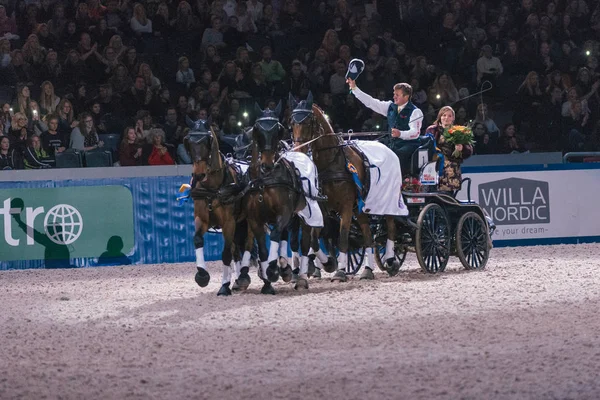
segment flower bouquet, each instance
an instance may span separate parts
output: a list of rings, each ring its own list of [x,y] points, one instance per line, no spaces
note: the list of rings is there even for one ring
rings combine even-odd
[[[443,133],[443,137],[447,143],[455,145],[474,145],[474,139],[472,129],[468,126],[454,125],[445,129]],[[455,149],[451,156],[458,158],[462,158],[462,152]]]
[[[419,193],[423,191],[423,188],[421,183],[419,179],[415,178],[408,178],[408,177],[404,179],[402,186],[402,191],[412,192],[415,193]]]

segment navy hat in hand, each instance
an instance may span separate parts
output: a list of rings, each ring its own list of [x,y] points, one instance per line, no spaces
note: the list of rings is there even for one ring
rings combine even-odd
[[[347,72],[345,78],[347,79],[349,78],[353,80],[356,80],[363,71],[365,67],[365,65],[363,61],[359,59],[352,59],[349,63]]]

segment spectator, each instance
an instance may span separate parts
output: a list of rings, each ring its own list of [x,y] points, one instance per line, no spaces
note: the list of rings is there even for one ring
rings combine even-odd
[[[246,3],[247,11],[250,15],[252,19],[253,22],[255,23],[261,19],[263,15],[263,7],[264,7],[262,2],[257,0],[247,0]]]
[[[9,134],[11,144],[11,148],[14,148],[18,153],[21,157],[23,155],[27,147],[28,140],[32,135],[31,131],[28,128],[28,120],[25,114],[21,112],[16,112],[12,118],[11,127]]]
[[[16,170],[23,169],[23,164],[22,157],[16,149],[11,147],[9,138],[6,136],[0,136],[0,170]]]
[[[290,93],[298,98],[306,98],[311,88],[309,79],[302,70],[300,62],[295,62],[292,64],[290,76],[286,78],[284,91]],[[342,86],[343,88],[345,85],[345,77]],[[345,75],[345,66],[343,66],[344,72]]]
[[[41,145],[43,150],[47,153],[49,157],[54,157],[56,153],[60,153],[66,150],[68,145],[68,142],[64,134],[58,130],[59,120],[58,116],[53,115],[49,115],[47,121],[48,129],[40,135]]]
[[[69,148],[81,151],[89,151],[98,149],[103,147],[104,143],[99,140],[94,123],[94,121],[90,113],[85,112],[80,115],[79,119],[79,123],[77,127],[75,127],[71,133]]]
[[[142,147],[140,142],[133,127],[128,127],[124,129],[123,137],[121,143],[119,147],[119,160],[120,166],[137,166],[142,165]]]
[[[448,73],[441,73],[435,80],[432,87],[435,89],[436,95],[439,99],[441,104],[447,105],[454,103],[459,100],[458,92],[451,77]]]
[[[177,32],[184,35],[192,33],[200,27],[200,22],[197,17],[193,14],[192,9],[190,5],[187,1],[180,1],[177,9],[177,13],[175,21],[174,26]]]
[[[165,141],[175,146],[181,142],[183,138],[183,127],[178,121],[178,115],[177,111],[175,107],[169,107],[166,111],[165,122],[163,125],[163,129],[165,133]],[[204,113],[204,121],[208,118]]]
[[[222,30],[222,22],[221,18],[217,17],[213,17],[211,23],[211,28],[206,29],[202,37],[202,47],[205,48],[210,45],[220,48],[226,47],[226,43],[224,42],[224,38]]]
[[[56,96],[52,82],[48,81],[44,81],[41,86],[42,91],[40,100],[41,112],[42,116],[55,113],[60,102],[60,97]]]
[[[347,93],[346,84],[346,76],[345,78],[346,71],[346,67],[340,60],[334,64],[335,68],[335,73],[330,77],[329,86],[331,95],[338,96]]]
[[[139,68],[138,75],[143,77],[146,83],[146,85],[151,91],[156,92],[160,89],[161,85],[161,81],[156,77],[154,75],[149,65],[145,63],[142,63]]]
[[[516,129],[514,124],[508,123],[504,128],[502,134],[499,139],[498,148],[498,153],[503,154],[521,153],[525,151],[516,134]]]
[[[176,82],[185,85],[185,87],[189,89],[194,82],[195,84],[195,78],[193,70],[190,68],[189,61],[187,57],[180,57],[178,61],[179,65],[179,68],[176,75]]]
[[[481,102],[477,107],[477,111],[475,119],[475,122],[483,123],[486,127],[486,131],[490,136],[491,141],[493,146],[496,147],[498,141],[499,135],[499,129],[494,121],[491,117],[489,113],[487,104]]]
[[[162,2],[158,6],[157,11],[153,18],[153,31],[155,36],[160,36],[166,38],[170,37],[174,29],[174,24],[175,20],[171,20],[169,10],[169,8],[166,3]]]
[[[130,21],[130,28],[137,36],[141,36],[143,34],[152,34],[152,21],[146,17],[146,11],[144,7],[141,3],[136,3],[133,8],[133,16]]]
[[[28,118],[28,130],[32,132],[32,134],[40,135],[43,132],[47,130],[47,126],[42,119],[40,108],[37,102],[31,100],[30,105],[31,113],[25,114]]]
[[[332,63],[338,58],[338,50],[340,45],[340,41],[339,41],[337,32],[332,29],[328,29],[325,34],[323,40],[321,44],[321,48],[327,52],[329,62]]]
[[[473,131],[475,143],[474,148],[474,153],[479,155],[492,154],[496,153],[495,146],[492,142],[488,131],[484,124],[480,122],[476,122],[473,126]]]
[[[145,151],[147,158],[144,158],[147,165],[175,165],[174,159],[170,152],[171,146],[165,143],[164,132],[160,129],[151,129],[149,138],[151,143],[146,147]]]
[[[280,62],[272,59],[272,52],[271,47],[267,46],[262,49],[262,59],[260,62],[260,64],[263,69],[263,73],[265,77],[265,81],[270,84],[276,86],[280,84],[285,77],[286,73],[282,66]]]
[[[497,86],[496,85],[497,79],[503,72],[503,68],[502,64],[498,58],[493,56],[491,46],[485,45],[482,49],[483,55],[477,61],[477,84],[480,85],[482,81],[490,81],[493,87]]]
[[[62,68],[58,61],[58,54],[55,50],[51,50],[47,53],[45,62],[41,69],[40,78],[41,79],[59,84],[60,86],[63,83]]]
[[[52,161],[44,149],[42,148],[40,139],[38,135],[34,135],[29,138],[27,147],[25,151],[24,160],[24,165],[25,169],[46,169],[52,167],[51,162]]]
[[[80,123],[74,119],[74,111],[71,102],[67,99],[63,98],[59,104],[58,109],[58,114],[59,122],[58,129],[60,133],[66,134],[70,134],[73,128],[77,126]]]

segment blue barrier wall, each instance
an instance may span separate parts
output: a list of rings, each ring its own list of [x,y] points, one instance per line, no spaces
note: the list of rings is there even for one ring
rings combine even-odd
[[[176,201],[178,190],[182,183],[189,183],[189,176],[162,176],[154,177],[118,178],[85,180],[35,181],[2,182],[1,189],[28,188],[48,188],[119,185],[127,187],[132,192],[135,243],[132,251],[127,255],[132,263],[161,263],[190,262],[195,260],[193,241],[194,228],[193,217],[193,206],[191,201],[180,207]],[[205,260],[220,260],[223,243],[221,235],[208,233],[205,238]],[[0,269],[44,268],[44,260],[25,260],[23,261],[0,261]],[[70,261],[77,266],[96,266],[97,258],[81,258]],[[104,199],[107,203],[112,199]]]
[[[102,186],[125,186],[131,193],[133,202],[134,248],[126,254],[132,263],[160,263],[191,262],[195,260],[193,241],[194,228],[193,217],[193,206],[191,201],[180,207],[176,201],[180,185],[189,182],[189,169],[179,166],[167,168],[126,168],[25,171],[9,171],[0,173],[0,189],[23,189]],[[519,204],[485,204],[490,200],[488,188],[505,193],[521,194],[533,187],[545,191],[537,201],[547,201],[549,209],[549,221],[512,221],[504,224],[498,223],[498,234],[494,236],[495,246],[504,246],[571,243],[600,241],[600,215],[595,204],[600,195],[600,164],[551,164],[545,165],[493,166],[489,167],[467,167],[463,169],[464,175],[473,178],[472,198],[491,211],[499,207],[519,207]],[[219,260],[223,244],[222,235],[209,233],[205,237],[205,260]],[[0,269],[44,268],[44,260],[7,261],[1,257],[3,248],[0,248]],[[96,266],[98,256],[71,259],[71,264],[78,266]],[[531,206],[531,199],[525,199],[522,205]],[[459,198],[466,199],[466,192],[459,193]],[[111,217],[98,214],[98,219]],[[8,246],[4,241],[0,240],[0,246]],[[515,197],[511,201],[516,203],[520,200]],[[27,247],[22,258],[27,257]]]

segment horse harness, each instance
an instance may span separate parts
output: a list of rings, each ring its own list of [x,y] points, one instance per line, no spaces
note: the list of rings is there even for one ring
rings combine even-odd
[[[210,188],[202,186],[198,174],[192,174],[192,189],[190,193],[193,200],[202,200],[206,201],[209,212],[213,212],[213,204],[214,200],[218,201],[217,206],[227,205],[235,203],[244,196],[238,196],[244,190],[247,185],[247,180],[246,176],[238,165],[230,159],[226,159],[223,155],[219,153],[222,161],[222,167],[217,169],[209,169],[208,173],[215,173],[223,170],[224,174],[223,180],[221,184],[218,188]],[[236,203],[236,211],[233,211],[237,214],[238,205]]]

